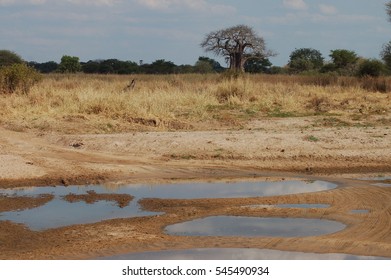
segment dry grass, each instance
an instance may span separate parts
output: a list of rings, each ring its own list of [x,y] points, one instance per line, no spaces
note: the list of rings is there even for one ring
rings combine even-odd
[[[380,80],[347,78],[330,78],[287,76],[272,76],[262,75],[244,76],[237,79],[228,79],[218,75],[185,75],[153,76],[142,75],[138,76],[115,76],[83,75],[48,75],[26,95],[8,95],[0,96],[0,123],[14,130],[35,129],[46,131],[53,130],[68,133],[107,133],[140,130],[159,130],[202,129],[240,125],[252,118],[301,116],[319,114],[334,114],[348,118],[353,116],[390,113],[391,104],[390,93],[380,93],[373,85],[380,84],[386,89],[391,83],[389,79]],[[134,89],[123,91],[134,77],[136,82]]]

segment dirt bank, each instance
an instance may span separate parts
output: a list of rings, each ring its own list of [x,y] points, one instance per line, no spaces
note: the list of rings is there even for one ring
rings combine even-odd
[[[111,220],[89,225],[79,225],[39,232],[34,232],[23,226],[0,221],[0,258],[34,259],[39,258],[93,258],[99,256],[136,251],[209,247],[246,247],[317,252],[334,252],[386,256],[391,257],[391,189],[371,186],[367,183],[345,180],[344,177],[362,177],[370,175],[391,175],[391,139],[390,128],[375,119],[371,120],[372,125],[349,126],[329,125],[324,117],[308,117],[288,119],[273,119],[251,122],[238,130],[221,130],[166,132],[138,132],[114,135],[64,135],[56,133],[44,133],[37,131],[17,132],[0,128],[0,188],[10,188],[19,186],[80,184],[98,182],[153,182],[176,180],[202,180],[295,176],[310,178],[338,179],[346,187],[322,193],[265,198],[223,200],[219,199],[183,201],[151,200],[142,202],[146,209],[168,212],[163,216]],[[255,238],[249,239],[229,237],[177,237],[165,235],[162,229],[165,225],[200,217],[220,214],[257,216],[304,217],[325,218],[346,223],[348,228],[340,232],[322,237],[294,238]],[[327,209],[295,210],[241,207],[250,204],[299,203],[325,203],[333,206]],[[352,214],[348,211],[358,208],[370,210],[368,214]],[[0,204],[9,199],[0,197]],[[2,205],[1,212],[9,209]]]

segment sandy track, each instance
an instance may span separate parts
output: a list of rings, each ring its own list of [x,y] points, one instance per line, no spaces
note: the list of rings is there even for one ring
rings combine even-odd
[[[146,250],[221,247],[246,247],[317,252],[334,252],[383,256],[391,257],[391,189],[372,186],[367,183],[343,179],[345,177],[391,174],[391,140],[390,129],[384,126],[362,127],[323,127],[313,126],[317,118],[295,118],[251,123],[242,130],[171,132],[142,132],[114,135],[74,135],[44,134],[37,132],[14,132],[0,128],[0,186],[4,188],[23,186],[104,182],[153,182],[187,179],[202,180],[296,176],[314,179],[337,180],[343,187],[328,192],[268,198],[193,200],[189,201],[151,200],[142,202],[146,209],[167,211],[166,215],[154,217],[112,220],[90,225],[79,225],[39,232],[31,231],[25,227],[7,222],[0,222],[0,258],[6,259],[67,258],[93,258],[98,256]],[[161,229],[166,225],[195,218],[223,214],[233,215],[325,218],[342,222],[349,226],[344,230],[327,236],[299,238],[176,237],[165,235]],[[331,203],[331,208],[310,210],[296,209],[292,211],[272,208],[248,208],[241,206],[253,204],[294,203]],[[350,214],[352,209],[369,209],[368,214]],[[7,198],[1,199],[0,204],[5,205]]]

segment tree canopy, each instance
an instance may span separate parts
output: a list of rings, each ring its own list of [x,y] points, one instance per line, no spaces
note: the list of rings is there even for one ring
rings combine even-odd
[[[59,71],[63,73],[75,73],[80,71],[81,70],[81,66],[78,57],[65,55],[61,58],[61,62],[59,66]]]
[[[374,77],[378,77],[386,73],[385,65],[380,61],[376,59],[365,59],[360,65],[359,69],[358,70],[358,75],[362,77],[367,76]]]
[[[291,53],[290,58],[289,64],[290,69],[294,71],[295,72],[300,72],[307,71],[318,70],[322,67],[324,63],[324,59],[321,54],[320,51],[310,48],[299,48],[301,49],[297,49]]]
[[[332,50],[330,53],[330,58],[331,56],[333,62],[337,68],[345,68],[352,64],[356,63],[359,58],[358,58],[357,54],[353,51],[342,49],[338,49],[336,50]]]
[[[267,50],[264,39],[256,34],[252,27],[244,25],[238,25],[232,27],[211,32],[207,34],[201,44],[201,47],[207,52],[212,52],[216,55],[224,57],[229,64],[229,69],[237,71],[244,71],[244,66],[247,60],[251,58],[256,59],[263,59],[274,55],[272,51]]]
[[[7,50],[0,50],[0,67],[5,66],[10,66],[14,64],[20,64],[24,62],[20,56],[14,52]]]

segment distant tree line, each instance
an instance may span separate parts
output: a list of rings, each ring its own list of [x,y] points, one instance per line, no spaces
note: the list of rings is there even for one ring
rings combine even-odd
[[[249,57],[244,64],[244,71],[250,73],[281,74],[325,74],[345,76],[374,76],[389,75],[391,72],[391,41],[384,45],[380,56],[382,60],[361,58],[354,51],[343,49],[331,50],[329,55],[330,59],[326,60],[318,50],[310,48],[302,48],[294,50],[290,55],[288,63],[284,67],[273,66],[269,59],[265,57]],[[204,74],[211,73],[219,73],[229,70],[215,60],[204,56],[198,58],[194,65],[177,65],[173,62],[162,59],[157,60],[151,63],[138,63],[131,61],[124,61],[116,59],[108,59],[92,60],[85,62],[80,62],[78,57],[65,55],[61,59],[60,63],[52,61],[42,63],[34,62],[24,62],[21,57],[13,52],[5,50],[0,50],[0,68],[16,64],[25,64],[30,67],[41,73],[77,73],[79,72],[91,74],[173,74],[200,73]]]
[[[138,63],[131,61],[124,61],[116,59],[106,59],[92,60],[85,62],[79,62],[79,57],[64,55],[59,63],[52,61],[43,63],[31,62],[27,63],[41,73],[74,73],[81,72],[91,74],[171,74],[194,73],[206,73],[221,72],[225,70],[216,60],[206,57],[199,57],[198,61],[193,65],[177,65],[173,62],[162,59],[157,60],[149,64],[147,63]]]
[[[383,60],[361,58],[354,51],[343,49],[331,50],[329,55],[330,59],[326,60],[318,50],[310,48],[302,48],[294,50],[290,55],[288,63],[284,67],[273,66],[268,58],[249,58],[244,65],[244,71],[248,73],[283,74],[327,74],[345,76],[376,76],[387,75],[391,73],[391,41],[384,45],[380,55]],[[198,61],[193,65],[177,65],[173,62],[162,59],[157,60],[149,64],[145,63],[138,63],[131,61],[124,61],[116,59],[92,60],[85,62],[80,62],[78,57],[64,55],[59,63],[52,61],[42,63],[32,62],[26,63],[41,73],[74,73],[81,72],[91,74],[173,74],[200,73],[204,74],[211,73],[220,73],[227,70],[216,60],[206,57],[199,57]],[[0,51],[0,65],[3,64]]]
[[[330,59],[326,62],[320,51],[310,48],[301,48],[292,52],[287,66],[280,71],[284,72],[298,74],[314,74],[318,73],[345,76],[371,76],[375,77],[390,74],[391,70],[391,63],[387,63],[385,58],[384,49],[381,55],[383,61],[376,59],[369,59],[360,57],[352,50],[341,49],[331,50],[329,55]]]

